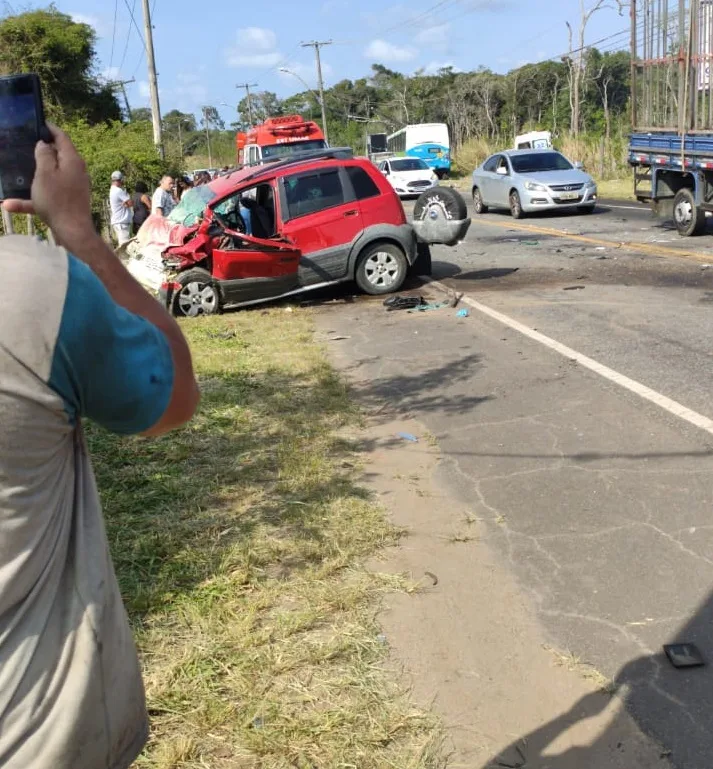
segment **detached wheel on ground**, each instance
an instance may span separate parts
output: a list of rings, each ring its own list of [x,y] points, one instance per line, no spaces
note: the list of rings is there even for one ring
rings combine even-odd
[[[522,206],[521,199],[519,194],[515,189],[510,194],[509,198],[511,215],[515,219],[522,219],[525,215],[523,211]]]
[[[696,205],[695,197],[693,191],[687,188],[682,188],[676,193],[673,203],[673,212],[674,220],[678,233],[682,236],[686,237],[699,235],[703,233],[706,227],[706,218],[705,211]]]
[[[177,280],[181,287],[175,294],[173,301],[173,314],[179,317],[195,317],[201,315],[212,315],[220,312],[220,298],[218,290],[209,272],[200,268],[195,268],[180,274]]]
[[[463,220],[467,218],[467,207],[464,199],[457,191],[449,187],[443,187],[439,186],[425,192],[420,195],[415,204],[413,214],[413,220],[425,219],[430,210],[436,211],[440,210],[444,212],[445,216],[448,220]]]
[[[477,215],[484,214],[488,212],[488,207],[484,204],[482,194],[480,190],[477,186],[474,186],[472,190],[472,195],[474,210]]]
[[[366,293],[372,295],[386,294],[398,291],[405,281],[408,270],[408,262],[406,256],[400,248],[390,243],[377,243],[366,248],[360,257],[356,268],[355,279],[360,289]]]

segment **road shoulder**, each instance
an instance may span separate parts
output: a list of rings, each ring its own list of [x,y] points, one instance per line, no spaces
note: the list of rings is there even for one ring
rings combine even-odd
[[[425,426],[387,398],[376,401],[345,346],[329,345],[334,363],[349,376],[355,393],[371,415],[359,437],[367,461],[363,479],[389,512],[393,523],[406,532],[399,547],[391,548],[373,567],[381,572],[408,573],[421,588],[414,593],[391,595],[380,620],[396,666],[405,666],[418,704],[432,706],[444,720],[452,753],[450,767],[518,766],[571,769],[640,769],[667,766],[659,747],[641,733],[616,696],[611,696],[606,679],[567,651],[550,647],[529,603],[499,554],[487,543],[487,534],[477,506],[468,504],[449,493],[448,465]],[[324,332],[334,328],[334,317],[323,313],[318,319]],[[418,443],[402,437],[400,433],[417,437]]]

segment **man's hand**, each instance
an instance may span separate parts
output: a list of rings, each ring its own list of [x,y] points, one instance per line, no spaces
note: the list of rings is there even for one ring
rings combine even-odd
[[[38,214],[50,228],[59,242],[65,245],[84,237],[94,235],[95,231],[91,217],[91,206],[90,182],[85,163],[66,134],[54,125],[48,125],[53,138],[53,143],[38,142],[35,149],[36,169],[31,191],[31,201],[11,199],[5,201],[3,207],[13,213]]]

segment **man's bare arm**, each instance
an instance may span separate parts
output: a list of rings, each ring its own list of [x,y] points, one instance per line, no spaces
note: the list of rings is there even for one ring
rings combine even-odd
[[[171,350],[174,366],[174,384],[169,404],[160,421],[145,433],[154,436],[179,426],[191,418],[199,401],[199,392],[193,370],[190,352],[186,341],[176,322],[163,307],[140,286],[94,229],[90,213],[90,183],[85,164],[65,133],[52,126],[54,144],[39,143],[36,150],[37,168],[32,188],[32,201],[8,200],[3,204],[6,210],[17,213],[37,213],[51,229],[58,243],[88,265],[102,282],[115,302],[152,323],[165,335]]]

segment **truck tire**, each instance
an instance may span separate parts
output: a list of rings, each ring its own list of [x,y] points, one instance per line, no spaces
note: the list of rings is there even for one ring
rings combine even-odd
[[[467,216],[467,207],[464,199],[456,190],[450,187],[444,187],[438,186],[421,194],[417,200],[414,207],[413,216],[414,220],[420,220],[425,218],[429,209],[436,206],[442,209],[449,220],[464,220]]]
[[[355,274],[355,280],[360,289],[369,295],[380,295],[396,292],[401,288],[407,276],[409,265],[405,254],[398,246],[385,242],[379,242],[366,247],[359,257]]]
[[[696,204],[695,197],[693,191],[688,188],[682,188],[676,193],[673,203],[673,218],[679,235],[686,237],[700,235],[705,231],[706,225],[706,216],[705,211]]]

